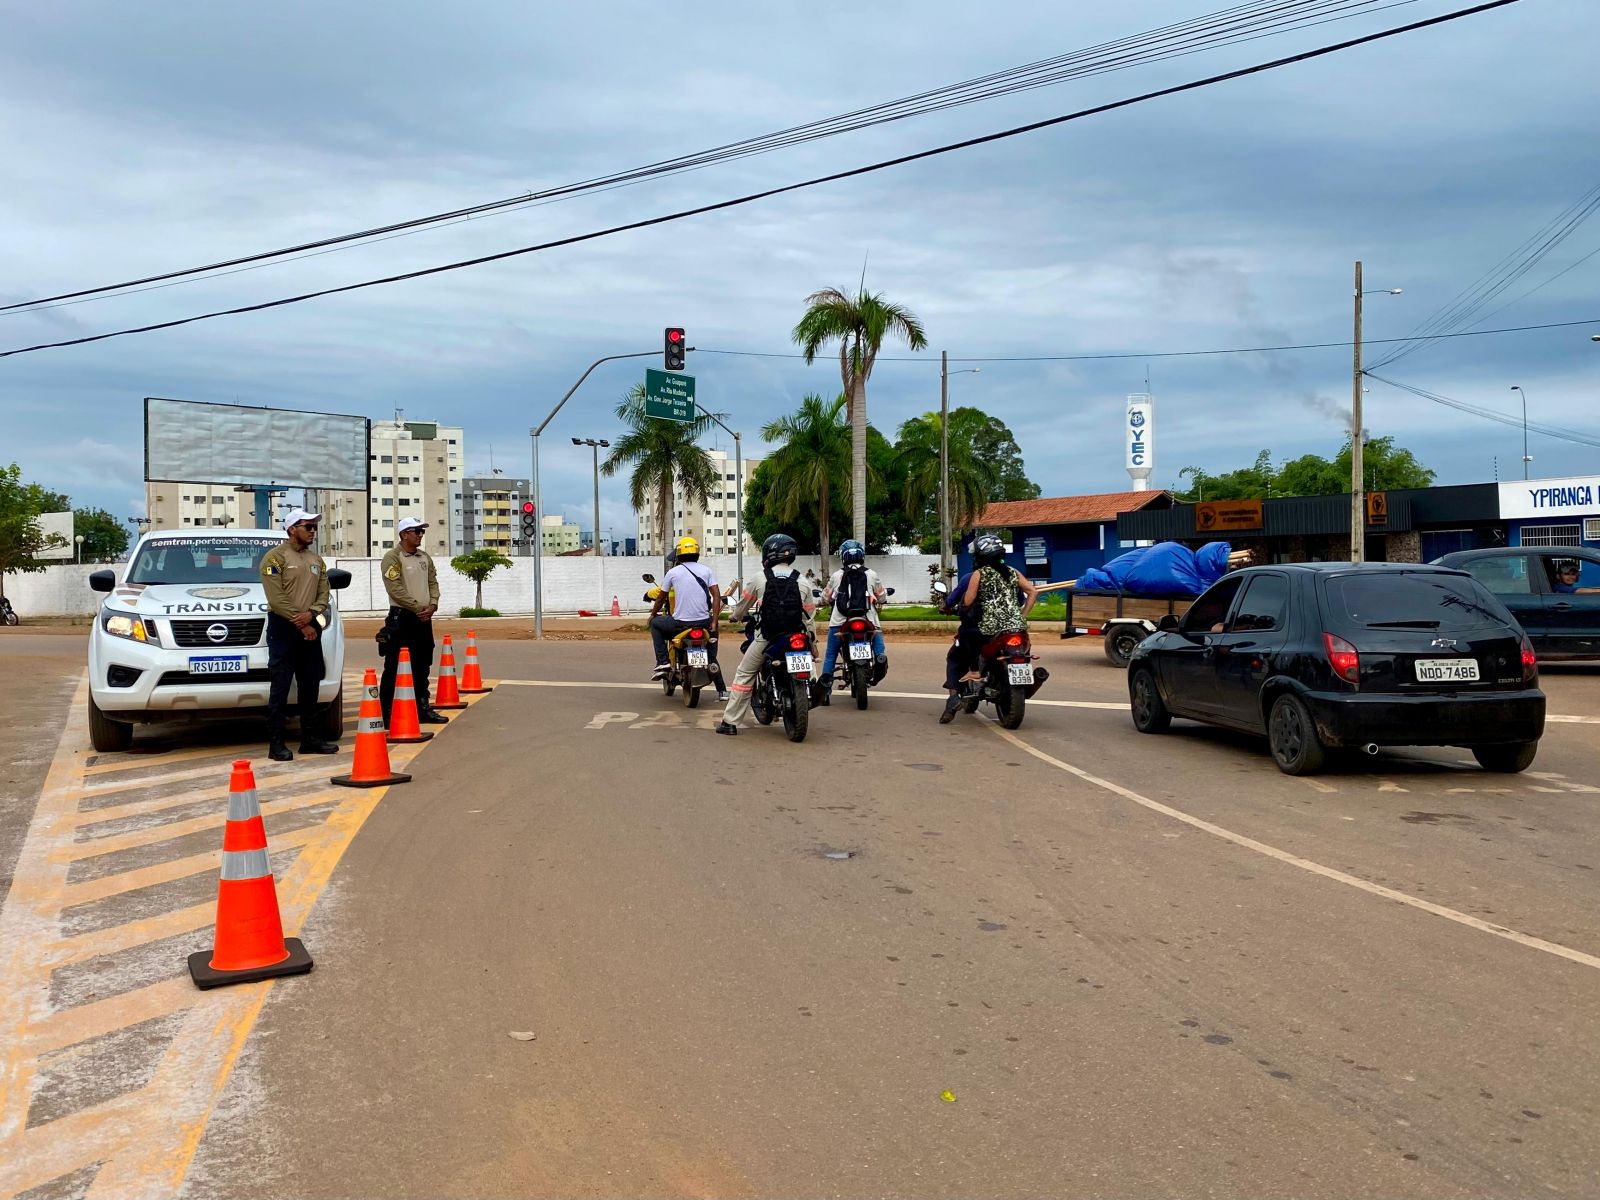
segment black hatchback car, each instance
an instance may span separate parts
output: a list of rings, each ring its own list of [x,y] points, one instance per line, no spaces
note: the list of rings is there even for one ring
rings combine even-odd
[[[1584,548],[1519,546],[1463,551],[1444,556],[1436,563],[1469,573],[1500,600],[1524,630],[1541,660],[1600,659],[1600,552]]]
[[[1486,770],[1517,773],[1532,764],[1544,725],[1545,695],[1539,690],[1535,652],[1509,613],[1472,575],[1439,567],[1404,564],[1315,563],[1252,568],[1228,575],[1199,597],[1181,619],[1169,618],[1132,653],[1128,673],[1133,722],[1142,733],[1163,733],[1175,715],[1266,736],[1276,764],[1287,774],[1311,774],[1321,769],[1330,750],[1356,747],[1375,754],[1379,746],[1465,746]]]

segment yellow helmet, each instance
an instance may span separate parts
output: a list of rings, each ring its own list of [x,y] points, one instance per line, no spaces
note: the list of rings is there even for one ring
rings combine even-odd
[[[699,543],[693,538],[685,536],[677,541],[674,553],[680,558],[685,555],[698,555],[700,551]]]

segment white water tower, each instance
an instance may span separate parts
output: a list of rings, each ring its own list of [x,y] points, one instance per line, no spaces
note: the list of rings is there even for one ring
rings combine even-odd
[[[1146,393],[1128,394],[1123,431],[1123,437],[1126,447],[1126,468],[1136,491],[1148,490],[1154,463],[1153,448],[1153,395]]]

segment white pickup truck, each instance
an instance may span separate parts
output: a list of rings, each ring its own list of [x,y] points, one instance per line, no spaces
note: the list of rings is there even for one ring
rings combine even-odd
[[[212,530],[148,532],[135,546],[120,583],[112,569],[91,574],[89,586],[107,595],[90,635],[88,717],[93,748],[101,753],[128,749],[134,724],[188,717],[240,716],[268,706],[269,680],[265,627],[268,608],[259,575],[259,560],[284,537],[273,530]],[[343,735],[343,636],[334,592],[349,585],[349,572],[329,570],[330,603],[322,638],[324,670],[318,698],[324,705],[312,736],[335,741]]]

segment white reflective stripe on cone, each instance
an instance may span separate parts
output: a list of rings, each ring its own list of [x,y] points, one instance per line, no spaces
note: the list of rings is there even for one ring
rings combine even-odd
[[[394,700],[415,700],[415,692],[414,687],[408,685],[406,686],[397,686],[394,693]]]
[[[457,674],[453,663],[442,664],[440,669],[441,677],[453,677]]]
[[[358,734],[365,733],[385,733],[385,727],[381,717],[358,717],[357,730]]]
[[[227,820],[235,822],[248,820],[260,815],[260,809],[255,789],[229,793]]]
[[[237,851],[224,851],[221,869],[221,879],[225,881],[240,881],[257,879],[271,874],[268,852],[265,848],[251,850]]]

